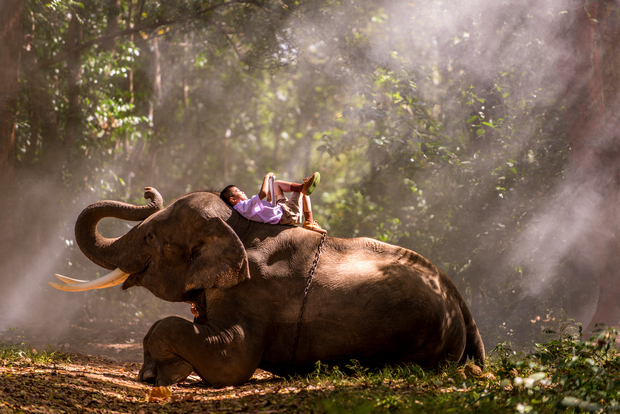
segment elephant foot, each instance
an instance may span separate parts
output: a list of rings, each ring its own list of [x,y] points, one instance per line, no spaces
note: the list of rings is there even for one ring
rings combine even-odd
[[[157,365],[153,362],[146,364],[144,364],[139,373],[137,381],[152,384],[158,386],[168,386],[182,381],[192,374],[194,368],[186,361],[181,358],[174,358],[174,360],[160,361]]]
[[[155,382],[157,386],[168,386],[182,381],[194,372],[194,367],[182,358],[176,357],[177,358],[167,359],[164,361],[159,361],[157,364],[157,369]]]
[[[154,362],[151,364],[144,364],[141,369],[138,376],[137,380],[140,382],[154,384],[156,383],[157,373]]]
[[[182,325],[188,324],[194,333],[194,324],[180,318],[171,317],[156,322],[151,328],[143,340],[144,358],[144,362],[142,367],[138,376],[138,381],[153,384],[157,386],[166,386],[174,384],[184,380],[194,371],[194,367],[187,361],[177,354],[176,351],[170,342],[176,340],[179,336],[169,330],[176,328],[179,323]]]

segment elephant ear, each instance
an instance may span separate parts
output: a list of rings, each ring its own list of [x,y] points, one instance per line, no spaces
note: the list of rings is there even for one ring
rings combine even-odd
[[[139,286],[144,287],[156,296],[167,301],[178,302],[193,300],[197,292],[213,288],[230,288],[251,278],[246,250],[234,230],[218,217],[206,217],[204,209],[185,204],[179,204],[175,210],[170,208],[163,211],[155,217],[146,220],[134,229],[143,237],[150,259],[144,271],[132,274],[123,284],[123,289]],[[168,216],[172,213],[185,218],[184,225],[180,226]],[[145,232],[139,232],[141,226],[147,228]],[[123,270],[123,265],[119,263],[119,268]],[[126,246],[128,251],[132,246]]]
[[[234,230],[219,217],[215,217],[202,222],[201,226],[204,230],[201,240],[193,255],[190,274],[186,282],[185,291],[209,288],[229,288],[250,278],[248,259],[244,246]]]

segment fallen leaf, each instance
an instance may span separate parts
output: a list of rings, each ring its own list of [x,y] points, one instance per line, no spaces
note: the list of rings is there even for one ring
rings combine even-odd
[[[483,374],[482,373],[482,369],[476,365],[474,364],[468,364],[464,369],[465,374],[469,377],[478,377]]]
[[[167,387],[153,387],[150,391],[148,397],[148,402],[163,402],[167,400],[171,397],[171,392],[169,388]]]

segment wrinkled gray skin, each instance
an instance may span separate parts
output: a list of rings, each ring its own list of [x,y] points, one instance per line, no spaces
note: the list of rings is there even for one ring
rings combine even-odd
[[[163,300],[193,302],[200,314],[195,323],[178,317],[170,317],[156,322],[144,339],[144,361],[139,380],[162,386],[182,381],[194,371],[212,386],[219,387],[243,384],[258,367],[279,375],[286,374],[307,279],[321,238],[320,234],[297,227],[263,224],[245,219],[210,192],[189,193],[161,211],[161,195],[149,188],[144,197],[153,199],[149,205],[139,207],[112,201],[95,202],[82,212],[76,225],[76,239],[84,254],[96,263],[109,269],[119,268],[132,275],[124,282],[123,289],[141,285]],[[451,280],[427,259],[412,251],[366,238],[343,239],[327,236],[308,295],[295,357],[288,373],[311,371],[317,361],[332,365],[344,365],[355,359],[370,367],[409,362],[431,367],[450,360],[463,362],[469,357],[483,364],[485,356],[482,340],[467,305]],[[106,216],[142,222],[118,239],[104,239],[96,230],[96,223]]]

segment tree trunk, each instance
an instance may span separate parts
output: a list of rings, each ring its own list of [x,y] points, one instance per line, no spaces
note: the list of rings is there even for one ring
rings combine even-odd
[[[617,86],[618,57],[612,53],[618,48],[617,31],[619,27],[616,12],[607,7],[607,3],[598,1],[572,0],[567,18],[570,22],[565,33],[569,35],[570,57],[567,62],[568,73],[566,94],[569,140],[571,147],[571,168],[567,176],[593,200],[598,199],[595,211],[588,211],[590,226],[571,253],[589,273],[582,277],[598,277],[599,295],[596,311],[587,329],[592,330],[598,322],[617,327],[620,320],[620,308],[617,300],[620,294],[620,250],[619,237],[620,211],[618,207],[620,190],[618,159],[620,155],[620,144],[616,132],[618,124],[615,120],[616,101],[615,90]],[[610,93],[606,100],[605,92]]]
[[[109,36],[113,34],[117,33],[118,29],[120,12],[121,8],[121,4],[120,0],[107,0],[106,5],[107,25],[106,27],[105,36]],[[110,52],[113,51],[116,45],[116,39],[112,37],[102,43],[101,46],[102,50]]]
[[[604,242],[599,255],[604,264],[599,275],[599,297],[596,311],[588,328],[592,329],[597,322],[616,327],[620,325],[620,305],[617,300],[620,296],[620,137],[619,131],[620,123],[620,86],[620,40],[617,35],[620,28],[620,13],[618,9],[618,2],[598,1],[598,21],[597,25],[601,57],[601,84],[604,113],[601,119],[602,126],[599,130],[598,149],[598,180],[600,184],[600,191],[604,198],[604,202],[600,219],[602,237],[597,238]]]
[[[15,120],[17,113],[19,68],[21,52],[23,41],[23,16],[24,0],[1,0],[0,5],[0,213],[0,261],[3,273],[0,278],[10,275],[8,261],[11,256],[11,249],[14,230],[12,225],[14,212],[13,208],[15,200],[14,185],[15,137]]]
[[[152,63],[153,67],[153,97],[151,101],[151,106],[150,110],[153,127],[153,134],[149,149],[150,154],[150,166],[147,178],[150,183],[155,183],[158,177],[159,168],[157,159],[160,146],[160,137],[162,133],[164,116],[163,107],[163,92],[162,77],[161,54],[159,40],[156,36],[153,40],[153,59]]]
[[[67,59],[68,79],[68,106],[66,130],[66,135],[64,144],[65,154],[73,149],[79,138],[80,132],[80,93],[79,82],[81,75],[80,52],[72,51],[79,43],[81,39],[82,31],[81,24],[78,18],[76,8],[74,8],[70,22],[67,37],[67,48],[70,53]]]
[[[134,104],[135,97],[134,94],[134,75],[133,64],[131,64],[129,69],[128,78],[129,85],[128,86],[128,90],[130,97],[130,104]],[[134,29],[135,25],[134,20],[134,15],[133,0],[128,0],[128,12],[127,17],[128,25],[130,29]],[[134,45],[134,40],[135,34],[132,32],[129,36],[129,41],[132,46]]]
[[[599,143],[601,131],[601,124],[604,113],[601,55],[597,24],[593,19],[596,19],[598,11],[598,2],[588,2],[584,0],[573,1],[571,39],[572,59],[569,63],[572,76],[566,90],[567,111],[572,160],[576,175],[582,183],[591,180],[597,176],[599,164]],[[587,2],[588,8],[586,13],[585,7]]]

